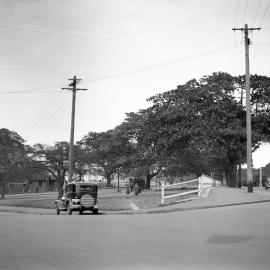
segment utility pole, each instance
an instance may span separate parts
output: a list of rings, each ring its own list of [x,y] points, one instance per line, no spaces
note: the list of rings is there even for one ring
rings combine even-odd
[[[263,170],[263,167],[260,167],[260,171],[259,182],[259,187],[260,187],[264,186],[262,184]]]
[[[261,28],[248,28],[247,24],[246,23],[244,28],[234,28],[231,30],[235,31],[237,30],[244,31],[245,39],[245,58],[246,80],[246,122],[247,144],[247,178],[248,192],[251,193],[253,192],[253,186],[252,167],[252,151],[251,130],[251,118],[250,97],[250,82],[249,61],[249,50],[250,40],[248,36],[249,31],[257,30],[261,30]]]
[[[68,85],[72,88],[62,88],[62,90],[71,90],[72,92],[72,104],[71,123],[70,139],[69,154],[69,162],[68,181],[69,183],[72,182],[73,174],[73,162],[74,164],[73,157],[73,152],[74,138],[74,134],[75,116],[75,106],[76,96],[76,92],[82,90],[82,91],[86,91],[88,89],[77,88],[77,83],[82,79],[77,79],[75,75],[73,75],[75,76],[71,79],[68,80],[73,81]]]

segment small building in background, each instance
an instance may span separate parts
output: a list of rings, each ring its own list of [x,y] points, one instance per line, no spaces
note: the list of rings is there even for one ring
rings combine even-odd
[[[13,194],[15,193],[42,192],[57,191],[57,186],[58,188],[57,182],[58,182],[56,178],[48,174],[43,173],[45,174],[33,174],[30,180],[20,182],[20,178],[15,182],[8,182],[4,183],[5,193],[6,194],[8,193]]]
[[[50,175],[46,174],[34,174],[31,179],[32,180],[27,181],[26,185],[28,190],[28,192],[42,192],[57,191],[58,189],[58,182],[56,178]]]

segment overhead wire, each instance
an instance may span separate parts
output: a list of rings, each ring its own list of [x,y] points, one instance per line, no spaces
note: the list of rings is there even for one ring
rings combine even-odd
[[[236,28],[237,19],[239,10],[239,6],[240,0],[237,0],[236,9],[235,16],[234,25]]]
[[[270,4],[270,0],[268,0],[266,8],[264,9],[264,13],[263,14],[259,25],[262,27],[266,14],[268,10]]]
[[[133,38],[125,38],[102,36],[96,36],[82,35],[77,33],[76,31],[88,33],[93,33],[91,32],[97,33],[102,35],[108,33],[106,34],[110,34],[110,32],[103,32],[82,30],[78,30],[70,28],[63,27],[57,26],[49,26],[22,21],[11,20],[7,19],[1,19],[0,17],[0,20],[2,20],[10,22],[20,23],[19,28],[18,25],[0,25],[0,28],[16,30],[17,31],[23,31],[36,33],[43,34],[56,35],[72,37],[79,38],[86,38],[99,40],[122,41],[129,42],[140,41],[144,41],[158,40],[156,39],[162,40],[164,37],[163,41],[167,43],[169,39],[174,40],[179,40],[180,38],[175,36],[166,36],[162,37],[161,35],[157,36],[145,36],[142,34],[138,36],[129,36]],[[22,24],[27,24],[26,27],[28,27],[27,25],[39,26],[46,27],[52,27],[58,29],[63,29],[69,31],[75,31],[75,33],[71,33],[60,31],[53,32],[51,31],[47,31],[43,29],[36,29],[23,28],[25,25]],[[186,37],[195,37],[193,36],[195,35],[191,34],[189,35],[184,36]],[[225,33],[220,33],[217,35],[224,36]],[[182,35],[181,39],[183,39]],[[119,35],[121,35],[120,32]]]
[[[10,64],[0,64],[0,69],[6,68],[10,69],[11,68],[26,68],[35,66],[35,68],[40,67],[62,66],[63,63],[66,68],[68,63],[75,64],[80,64],[80,66],[85,65],[91,64],[95,64],[105,62],[115,61],[115,56],[121,62],[131,60],[137,60],[149,58],[154,57],[157,53],[159,57],[163,54],[163,55],[174,54],[182,51],[186,47],[191,48],[197,45],[193,42],[184,42],[180,45],[175,43],[173,47],[160,48],[157,50],[145,51],[137,51],[131,55],[129,51],[124,54],[117,55],[113,54],[109,55],[103,55],[103,57],[98,56],[86,61],[83,59],[67,61],[35,62],[14,63]],[[207,45],[210,43],[211,45],[216,44],[222,43],[225,41],[221,39],[206,39],[201,42],[201,46]]]
[[[150,39],[154,38],[155,39],[162,37],[164,37],[167,42],[168,38],[173,38],[173,40],[178,39],[178,37],[175,37],[174,33],[173,36],[168,34],[164,36],[159,33],[159,35],[157,36],[150,35],[148,34],[146,35],[142,33],[139,35],[135,35],[131,33],[122,32],[122,33],[118,32],[100,31],[96,31],[94,30],[73,28],[61,26],[52,25],[37,23],[21,20],[14,20],[6,18],[0,18],[0,20],[18,24],[20,25],[24,24],[41,27],[49,28],[53,28],[57,29],[62,30],[77,32],[93,33],[101,35],[105,34],[108,35],[128,36],[134,38],[130,40],[133,41],[138,39],[139,40]],[[111,40],[113,38],[93,37],[80,35],[76,35],[70,34],[71,36],[82,37],[80,36],[87,37],[101,39],[107,39]],[[16,29],[21,30],[37,32],[39,32],[43,33],[42,31],[38,31],[31,29],[20,28],[16,28]],[[62,32],[52,33],[52,32],[45,31],[44,33],[53,34],[65,34]],[[189,35],[185,35],[186,37],[195,36],[192,34],[187,34]],[[224,35],[224,33],[217,33],[220,35]]]
[[[39,94],[52,93],[56,93],[58,92],[54,90],[48,91],[36,91],[32,90],[34,91],[0,91],[0,94]]]
[[[223,46],[221,47],[220,47],[205,51],[201,53],[197,53],[193,55],[176,59],[175,58],[175,54],[173,60],[166,60],[159,63],[153,65],[149,65],[142,67],[133,69],[129,71],[123,72],[119,72],[102,76],[100,76],[84,80],[84,82],[91,81],[89,82],[96,81],[97,81],[110,78],[115,77],[126,75],[134,73],[160,67],[166,65],[174,64],[179,62],[191,60],[194,58],[200,57],[206,55],[217,52],[221,49],[221,50],[225,47]],[[36,94],[55,93],[59,93],[59,91],[55,90],[56,89],[49,90],[51,87],[49,89],[44,87],[45,88],[38,88],[29,90],[21,91],[15,91],[17,90],[11,91],[12,90],[6,91],[1,91],[0,94]],[[61,87],[60,86],[60,84],[56,84],[58,85],[52,86],[55,88],[57,86]],[[169,53],[173,53],[170,50]],[[145,60],[145,57],[143,57],[143,60]],[[88,76],[89,78],[89,73]]]
[[[35,130],[38,128],[41,128],[44,124],[45,123],[47,124],[49,119],[50,121],[52,117],[53,114],[54,116],[54,121],[56,117],[55,116],[57,111],[61,109],[63,104],[67,102],[68,95],[64,95],[60,94],[62,92],[57,92],[57,95],[52,96],[41,108],[40,112],[37,114],[39,115],[43,114],[43,119],[44,120],[40,121],[40,117],[38,116],[36,118],[32,123],[30,121],[27,127],[28,129]]]
[[[252,25],[253,26],[254,26],[256,21],[257,15],[261,5],[261,0],[259,0],[256,10],[254,19]]]
[[[96,37],[83,35],[74,34],[70,34],[58,32],[39,31],[38,30],[22,28],[12,26],[0,25],[0,28],[16,30],[17,31],[23,31],[36,33],[43,34],[55,35],[60,36],[65,36],[79,38],[86,38],[93,39],[110,40],[125,41],[129,41],[131,40],[120,39],[116,39],[100,37]]]
[[[250,1],[246,0],[243,16],[242,24],[244,24],[246,19],[248,4],[248,2]]]
[[[115,73],[102,76],[90,79],[87,79],[83,81],[86,82],[92,82],[104,80],[116,77],[123,76],[131,74],[134,74],[143,71],[145,71],[162,67],[169,65],[174,64],[181,62],[185,62],[191,60],[195,58],[198,59],[198,57],[202,57],[211,54],[220,52],[229,48],[231,49],[232,48],[232,44],[230,42],[229,46],[227,45],[217,48],[213,49],[203,52],[195,54],[191,56],[184,57],[177,59],[162,62],[138,68],[128,71]]]
[[[21,91],[16,90],[12,90],[0,91],[0,94],[34,94],[51,93],[56,93],[57,91],[55,89],[59,88],[63,85],[61,84],[57,84],[53,85],[45,87],[41,87],[33,88],[29,90],[19,90]],[[52,90],[49,90],[50,89]]]
[[[98,81],[115,77],[123,76],[125,75],[137,73],[143,71],[149,70],[161,67],[166,65],[175,64],[181,62],[185,62],[191,60],[195,58],[201,57],[224,50],[229,48],[231,48],[227,46],[223,46],[214,49],[205,51],[206,52],[199,53],[189,56],[162,62],[155,64],[142,67],[133,69],[129,71],[115,73],[93,78],[85,79],[84,82],[91,82]],[[38,91],[34,89],[27,91],[1,91],[0,94],[37,94],[52,93],[57,94],[61,93],[61,91],[53,90]]]

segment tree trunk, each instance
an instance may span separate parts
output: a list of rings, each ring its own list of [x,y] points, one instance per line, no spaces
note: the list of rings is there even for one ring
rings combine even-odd
[[[63,195],[64,189],[63,191],[64,179],[60,178],[59,180],[58,178],[58,199],[61,199]]]
[[[226,171],[226,175],[227,185],[230,187],[236,187],[237,183],[237,162],[233,161],[232,161],[229,168]]]
[[[159,175],[157,174],[161,171],[160,168],[157,172],[153,173],[152,174],[150,170],[149,169],[147,174],[146,177],[145,189],[150,189],[150,186],[151,180],[154,176]]]
[[[107,185],[107,187],[110,187],[111,185],[111,175],[106,175]]]
[[[150,189],[150,184],[152,177],[150,173],[148,171],[146,178],[145,190],[146,189]]]

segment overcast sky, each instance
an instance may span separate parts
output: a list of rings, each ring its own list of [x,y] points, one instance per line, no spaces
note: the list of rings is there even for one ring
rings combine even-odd
[[[137,111],[148,106],[146,99],[155,94],[173,89],[177,86],[193,78],[199,78],[217,71],[224,71],[234,75],[245,74],[243,33],[231,31],[233,27],[244,27],[244,23],[248,23],[249,27],[262,27],[262,30],[250,33],[252,44],[250,48],[250,72],[270,76],[269,64],[270,60],[270,0],[149,0],[7,0],[0,0],[0,30],[1,34],[0,53],[0,80],[1,84],[0,95],[0,126],[18,132],[29,144],[40,143],[52,144],[57,141],[69,140],[71,105],[71,93],[60,89],[68,86],[68,79],[75,75],[82,80],[79,86],[89,91],[77,93],[75,140],[79,140],[90,131],[100,132],[113,128],[124,120],[126,112]],[[270,162],[269,148],[264,147],[262,154],[254,153],[254,165],[258,167]]]

